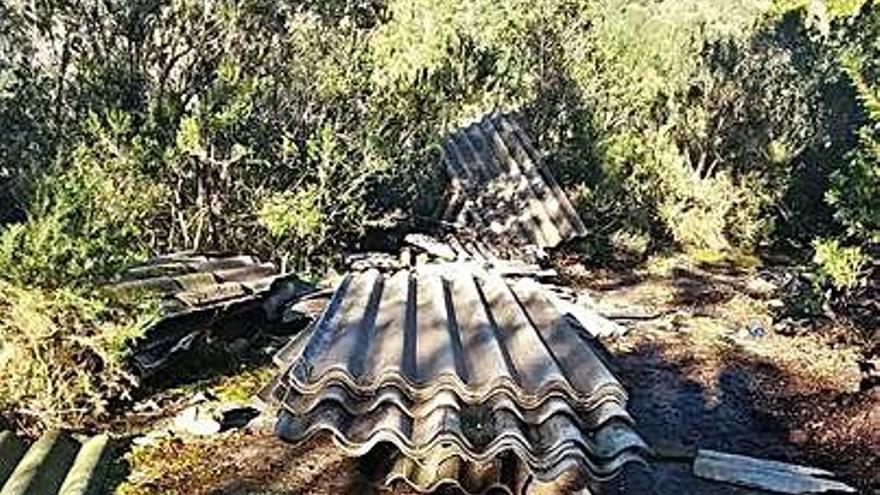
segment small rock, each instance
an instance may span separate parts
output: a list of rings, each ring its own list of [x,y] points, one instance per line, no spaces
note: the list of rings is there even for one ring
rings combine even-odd
[[[252,407],[243,406],[236,404],[232,404],[225,406],[220,406],[218,410],[220,418],[221,430],[226,430],[245,427],[255,418],[259,416],[260,412],[256,409]]]
[[[771,282],[761,277],[756,277],[748,280],[745,285],[746,291],[750,294],[758,297],[771,295],[776,290],[776,286]]]
[[[274,430],[277,419],[274,414],[258,414],[243,426],[248,432],[257,433],[262,433],[271,434]]]
[[[143,436],[135,437],[132,441],[132,445],[147,447],[154,445],[157,441],[157,437],[152,435],[145,435]]]
[[[780,299],[776,298],[778,299],[771,299],[767,301],[767,305],[772,309],[783,309],[785,306],[785,302]]]

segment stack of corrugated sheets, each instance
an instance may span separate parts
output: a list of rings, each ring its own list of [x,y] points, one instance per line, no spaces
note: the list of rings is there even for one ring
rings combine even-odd
[[[646,446],[630,427],[632,421],[625,409],[627,395],[600,357],[544,296],[528,284],[512,284],[469,263],[427,264],[387,274],[374,270],[349,274],[341,282],[320,318],[276,357],[284,370],[267,391],[282,406],[275,432],[290,442],[302,442],[321,432],[330,433],[338,447],[353,456],[369,456],[374,465],[383,467],[381,481],[388,484],[400,479],[425,492],[450,483],[473,494],[500,487],[512,493],[527,492],[531,487],[565,478],[581,483],[610,478],[627,462],[640,461]]]

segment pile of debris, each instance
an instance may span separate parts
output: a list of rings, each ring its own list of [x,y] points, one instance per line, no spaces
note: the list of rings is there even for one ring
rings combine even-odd
[[[323,431],[331,434],[339,447],[351,456],[374,456],[389,444],[394,448],[372,464],[381,483],[388,484],[400,478],[423,492],[448,483],[475,494],[497,486],[514,493],[525,493],[544,484],[586,484],[612,477],[628,462],[641,462],[647,448],[631,427],[632,420],[625,410],[627,395],[595,350],[540,291],[523,284],[512,285],[498,275],[467,263],[436,263],[384,274],[376,270],[351,273],[343,279],[321,317],[276,356],[284,370],[264,393],[264,398],[282,407],[275,432],[290,442],[302,442]]]
[[[541,266],[548,249],[586,233],[584,226],[514,120],[495,114],[454,133],[443,142],[444,159],[454,189],[437,233],[408,235],[401,253],[360,253],[347,258],[351,272],[343,278],[317,320],[276,355],[281,371],[260,397],[280,410],[275,432],[283,439],[299,444],[318,434],[329,434],[346,454],[366,458],[372,478],[382,486],[401,480],[424,492],[449,484],[472,494],[495,488],[512,493],[535,493],[548,489],[560,492],[576,490],[616,475],[626,463],[642,463],[648,448],[632,428],[632,419],[626,411],[627,395],[590,337],[620,332],[620,327],[578,305],[569,292],[546,282],[556,278],[556,272]]]
[[[165,366],[174,355],[189,348],[198,338],[219,336],[229,341],[252,334],[268,321],[280,319],[281,304],[312,289],[287,274],[279,273],[272,263],[261,262],[252,256],[178,253],[154,258],[129,268],[122,273],[119,281],[107,288],[118,295],[139,300],[150,298],[158,300],[160,307],[160,317],[136,344],[133,355],[133,363],[142,376],[150,375]]]

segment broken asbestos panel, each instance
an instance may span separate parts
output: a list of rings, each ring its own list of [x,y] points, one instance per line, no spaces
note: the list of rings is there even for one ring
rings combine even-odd
[[[606,318],[595,311],[576,302],[571,302],[560,297],[552,290],[532,279],[525,278],[516,282],[514,286],[518,290],[526,292],[539,292],[550,301],[557,310],[573,319],[593,337],[621,336],[627,332],[625,327]]]
[[[444,219],[477,232],[489,244],[510,246],[515,254],[536,250],[541,251],[585,234],[586,228],[569,201],[539,157],[530,140],[511,116],[494,113],[479,121],[453,132],[442,143],[444,163],[451,178],[456,200],[447,205]]]
[[[251,256],[220,256],[184,253],[178,253],[155,258],[128,268],[121,275],[121,280],[106,289],[127,298],[157,298],[161,308],[160,319],[147,329],[144,337],[136,343],[133,358],[134,364],[143,375],[151,374],[162,367],[173,354],[189,347],[197,336],[207,331],[218,322],[253,311],[261,311],[261,305],[275,282],[287,276],[278,273],[273,263],[263,263]]]
[[[855,489],[839,481],[834,480],[835,475],[828,471],[815,468],[707,450],[699,450],[694,465],[694,474],[703,478],[787,494],[802,494],[832,492],[856,493]]]

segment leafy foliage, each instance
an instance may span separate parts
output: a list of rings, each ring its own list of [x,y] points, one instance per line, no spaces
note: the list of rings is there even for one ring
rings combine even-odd
[[[837,240],[822,239],[814,241],[815,254],[813,260],[817,267],[817,271],[820,278],[818,282],[820,287],[828,282],[838,290],[855,288],[861,279],[861,272],[868,261],[867,257],[856,247],[842,247]]]
[[[133,318],[122,308],[109,305],[108,301],[80,295],[69,289],[50,291],[24,289],[0,280],[0,403],[0,409],[9,413],[22,427],[39,429],[87,425],[108,415],[112,400],[124,398],[134,383],[123,363],[129,341],[140,335],[145,325],[155,313],[154,309],[140,308],[141,317]]]
[[[157,207],[163,193],[162,188],[149,182],[144,176],[137,173],[145,152],[139,140],[126,138],[128,123],[127,116],[116,114],[111,117],[107,127],[103,127],[94,116],[90,120],[89,144],[82,143],[72,150],[69,160],[42,176],[36,184],[30,216],[26,223],[13,225],[0,235],[0,269],[11,280],[26,284],[36,284],[46,287],[58,287],[77,281],[81,283],[101,277],[143,251],[137,244],[142,235],[143,222],[150,217],[151,209]]]
[[[832,174],[830,187],[826,196],[827,201],[835,210],[835,217],[846,229],[847,235],[851,238],[880,244],[880,81],[880,13],[872,11],[859,21],[869,26],[864,41],[850,48],[843,54],[843,64],[860,100],[867,118],[865,123],[858,132],[858,147],[850,153],[845,164]]]

